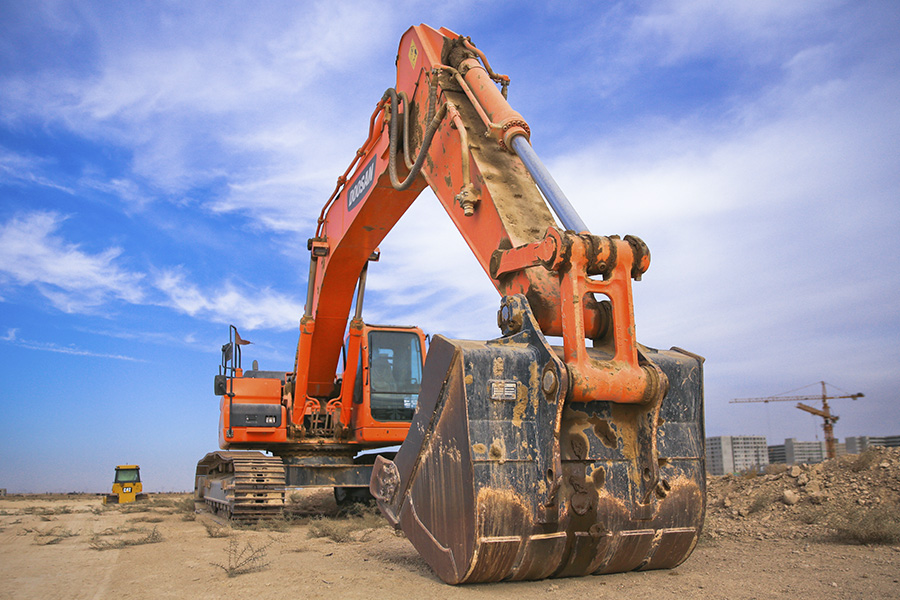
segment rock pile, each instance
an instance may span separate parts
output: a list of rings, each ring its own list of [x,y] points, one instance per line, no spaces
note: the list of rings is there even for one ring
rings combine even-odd
[[[709,477],[708,482],[707,509],[704,536],[714,539],[721,537],[782,538],[794,539],[811,538],[827,538],[863,522],[880,529],[887,543],[900,543],[900,449],[876,447],[858,455],[850,455],[812,465],[770,465],[765,472]]]

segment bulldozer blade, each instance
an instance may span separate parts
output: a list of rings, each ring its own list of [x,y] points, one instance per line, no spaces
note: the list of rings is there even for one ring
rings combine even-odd
[[[641,348],[642,360],[659,368],[668,380],[668,389],[660,401],[643,405],[626,405],[598,400],[584,403],[566,402],[567,368],[539,330],[524,296],[508,296],[503,301],[521,326],[499,339],[484,342],[452,340],[436,335],[430,345],[417,410],[408,435],[393,461],[378,457],[369,487],[386,519],[403,532],[440,578],[449,584],[537,579],[674,567],[686,560],[698,540],[705,510],[705,477],[702,384],[702,358],[678,349],[663,351]]]

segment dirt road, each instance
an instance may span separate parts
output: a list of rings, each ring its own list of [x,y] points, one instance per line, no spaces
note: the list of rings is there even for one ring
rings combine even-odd
[[[97,495],[15,496],[0,499],[0,599],[44,600],[53,599],[201,598],[253,600],[311,598],[343,599],[502,598],[633,598],[815,599],[900,599],[900,546],[896,543],[870,545],[834,540],[823,523],[807,518],[803,510],[828,508],[828,485],[821,488],[822,497],[811,501],[805,489],[814,476],[810,469],[793,477],[790,472],[749,478],[718,478],[711,482],[710,509],[705,533],[691,558],[678,569],[580,578],[451,587],[438,580],[404,537],[393,532],[381,518],[369,513],[363,518],[338,518],[329,491],[294,494],[295,507],[306,512],[268,529],[233,529],[219,525],[208,513],[195,514],[189,495],[155,495],[141,506],[102,507]],[[871,465],[871,477],[888,477],[876,490],[900,491],[900,480],[892,471],[900,468],[899,453]],[[867,492],[868,502],[893,508],[894,496]],[[778,496],[794,485],[800,500],[792,506]],[[859,490],[866,473],[853,472]],[[808,471],[806,487],[795,482]],[[324,513],[324,517],[311,518],[309,513]],[[832,499],[847,500],[840,492]],[[820,470],[824,481],[829,469]],[[753,500],[765,496],[766,504]]]

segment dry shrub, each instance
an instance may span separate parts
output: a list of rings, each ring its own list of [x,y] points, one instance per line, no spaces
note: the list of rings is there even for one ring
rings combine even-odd
[[[176,512],[184,513],[193,515],[195,512],[195,501],[193,496],[188,496],[176,502],[173,501],[173,505],[176,509]]]
[[[234,538],[231,538],[226,549],[227,562],[225,565],[214,563],[211,564],[224,570],[228,577],[234,577],[242,574],[259,571],[265,569],[270,563],[266,560],[268,547],[275,541],[271,539],[268,543],[255,547],[249,540],[242,548]]]
[[[56,507],[50,507],[28,506],[23,508],[21,512],[24,514],[31,514],[42,517],[61,514],[68,514],[72,513],[72,508],[67,505]],[[42,520],[52,520],[46,518]]]
[[[209,537],[214,538],[220,538],[229,537],[231,534],[231,530],[227,527],[215,521],[209,520],[203,520],[202,523],[206,530]]]
[[[133,533],[148,533],[147,529],[143,527],[129,526],[121,526],[117,528],[108,528],[100,532],[95,534],[95,536],[106,536],[123,535]]]
[[[129,520],[129,522],[138,522],[155,523],[159,523],[164,521],[164,517],[156,516],[141,516]]]
[[[759,471],[757,466],[753,466],[738,473],[738,476],[743,479],[753,479],[759,476]]]
[[[255,531],[279,532],[283,533],[289,531],[289,522],[282,514],[277,517],[267,518],[262,518],[255,521],[232,521],[231,525],[234,530]]]
[[[105,540],[96,535],[92,540],[89,545],[92,549],[99,550],[119,549],[130,546],[134,546],[146,544],[163,542],[163,538],[155,526],[147,535],[141,538],[128,539]]]
[[[829,515],[826,525],[835,532],[835,539],[840,542],[852,542],[864,544],[891,544],[900,543],[900,507],[880,505],[873,507],[855,506]]]
[[[788,465],[781,463],[771,463],[765,466],[764,473],[770,475],[775,475],[783,473],[788,470]]]
[[[756,496],[748,507],[748,513],[752,514],[763,510],[771,505],[778,497],[777,493],[767,492],[763,491]]]
[[[174,503],[175,513],[180,513],[183,521],[192,521],[196,520],[197,511],[193,495],[189,495]]]
[[[879,460],[879,454],[877,450],[873,448],[871,448],[856,456],[856,457],[850,465],[850,470],[858,473],[869,469],[875,462]]]
[[[339,543],[354,541],[365,541],[374,530],[384,526],[386,522],[377,510],[370,508],[362,508],[353,516],[333,518],[317,518],[309,521],[309,538],[327,538]],[[360,531],[365,532],[360,536],[353,535]]]
[[[79,535],[61,526],[57,526],[45,531],[35,531],[35,542],[40,545],[51,545],[56,544],[67,538]]]

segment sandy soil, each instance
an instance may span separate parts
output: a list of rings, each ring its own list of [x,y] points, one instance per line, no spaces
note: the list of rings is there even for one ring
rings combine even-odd
[[[99,497],[87,495],[15,496],[0,498],[0,599],[208,598],[214,599],[341,598],[505,598],[590,597],[767,599],[772,598],[857,599],[900,598],[900,547],[896,542],[874,545],[835,540],[825,521],[809,518],[809,509],[826,513],[830,499],[826,482],[829,469],[818,468],[824,485],[806,492],[810,480],[815,481],[813,469],[741,478],[716,478],[710,481],[710,510],[703,538],[688,562],[673,570],[539,581],[450,587],[436,578],[402,534],[396,534],[378,517],[369,513],[363,520],[338,517],[329,491],[294,493],[298,514],[270,530],[222,528],[209,513],[195,513],[188,495],[152,495],[149,503],[104,508]],[[856,505],[893,503],[900,492],[900,452],[870,464],[871,478],[852,470],[858,489],[860,481],[878,482],[875,492],[868,488],[849,498],[843,492],[833,494],[835,502],[851,499]],[[225,567],[239,565],[241,551],[256,552],[259,560],[246,565],[257,569],[229,577]],[[793,489],[799,498],[795,504],[786,503],[780,494]],[[341,542],[322,536],[329,532]]]

